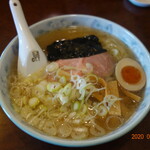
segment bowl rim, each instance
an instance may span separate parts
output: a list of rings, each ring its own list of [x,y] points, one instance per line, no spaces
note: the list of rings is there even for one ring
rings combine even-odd
[[[150,6],[150,2],[144,2],[146,1],[142,2],[135,0],[128,0],[134,5],[140,7],[149,7]]]
[[[60,146],[71,147],[84,147],[97,145],[106,143],[114,140],[126,134],[130,131],[141,122],[148,113],[150,109],[150,105],[149,103],[149,107],[147,107],[138,119],[120,132],[116,133],[112,136],[112,134],[107,134],[107,135],[103,137],[90,139],[78,141],[70,140],[66,139],[62,139],[54,137],[49,137],[43,134],[42,135],[29,127],[25,125],[19,120],[14,116],[5,104],[3,100],[2,101],[3,97],[1,93],[0,94],[0,103],[1,107],[10,120],[19,128],[26,133],[31,136],[39,140],[43,141],[47,143],[56,145]],[[66,14],[68,15],[63,15],[51,17],[40,21],[30,26],[30,29],[35,28],[37,25],[42,24],[43,24],[48,21],[51,20],[69,17],[91,17],[96,19],[100,19],[104,21],[118,26],[130,34],[130,36],[134,37],[137,42],[143,45],[145,51],[149,57],[150,60],[150,56],[149,53],[147,49],[139,39],[132,33],[122,26],[112,21],[108,20],[104,18],[94,16],[90,15],[76,14]],[[13,43],[17,40],[17,36],[15,36],[9,43],[2,53],[0,60],[0,67],[1,69],[3,59],[4,59],[6,55],[8,50]]]

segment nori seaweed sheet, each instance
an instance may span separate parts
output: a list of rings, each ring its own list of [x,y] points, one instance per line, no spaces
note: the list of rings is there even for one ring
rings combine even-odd
[[[103,50],[101,43],[99,41],[98,37],[97,37],[94,35],[88,35],[90,36],[85,36],[80,38],[76,38],[71,40],[58,40],[51,44],[47,46],[47,50],[48,56],[47,56],[49,61],[54,61],[60,59],[68,59],[73,58],[86,57],[91,56],[93,55],[102,53],[108,51],[104,49]]]

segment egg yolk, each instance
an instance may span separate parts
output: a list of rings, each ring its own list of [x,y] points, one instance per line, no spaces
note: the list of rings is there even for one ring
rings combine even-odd
[[[132,66],[126,66],[121,70],[121,74],[123,78],[127,83],[131,84],[135,84],[140,81],[141,77],[141,75],[140,71],[136,68]]]

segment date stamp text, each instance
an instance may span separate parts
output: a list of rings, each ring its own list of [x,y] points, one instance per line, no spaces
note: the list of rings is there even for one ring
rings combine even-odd
[[[145,139],[150,140],[150,134],[131,134],[131,139],[134,140],[141,140]]]

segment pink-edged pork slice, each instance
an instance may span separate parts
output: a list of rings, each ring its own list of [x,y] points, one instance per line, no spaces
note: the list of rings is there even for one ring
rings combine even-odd
[[[68,66],[75,67],[80,70],[84,69],[86,68],[86,64],[88,63],[92,65],[93,67],[93,73],[99,76],[100,77],[106,77],[112,74],[114,70],[115,66],[115,62],[112,56],[107,52],[99,54],[98,54],[87,57],[78,58],[66,59],[61,59],[57,61],[56,61],[59,65],[60,66]],[[76,73],[80,74],[79,72]],[[89,71],[90,73],[90,70]]]

